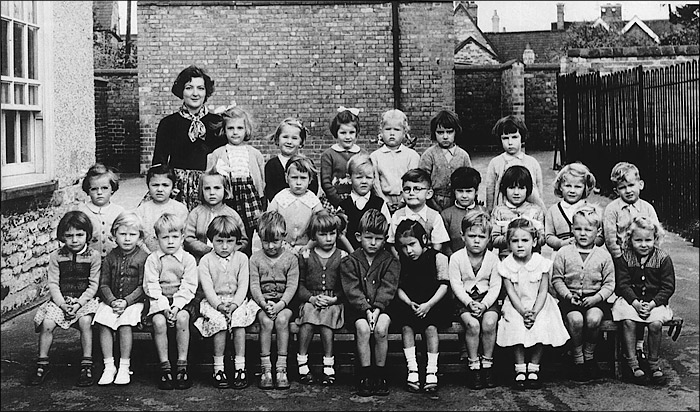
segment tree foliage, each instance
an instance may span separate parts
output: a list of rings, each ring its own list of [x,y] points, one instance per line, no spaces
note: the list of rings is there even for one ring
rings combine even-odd
[[[699,4],[687,4],[685,5],[676,7],[675,11],[670,13],[670,21],[672,25],[670,31],[663,33],[660,37],[660,41],[662,45],[695,45],[699,44],[700,20]]]
[[[615,47],[649,46],[655,44],[650,38],[629,35],[629,32],[623,35],[621,32],[622,27],[620,23],[611,23],[609,29],[607,29],[600,25],[594,27],[591,23],[587,23],[573,24],[567,29],[563,46],[563,50],[574,48],[592,48]]]

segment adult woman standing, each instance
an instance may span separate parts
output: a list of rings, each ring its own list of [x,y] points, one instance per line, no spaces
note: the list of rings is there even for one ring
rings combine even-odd
[[[190,211],[199,204],[198,195],[199,177],[206,168],[207,155],[227,142],[225,135],[219,135],[218,130],[221,126],[221,119],[219,115],[209,112],[204,104],[214,91],[214,81],[199,67],[193,65],[184,69],[177,77],[171,89],[172,93],[184,102],[179,111],[164,118],[160,121],[157,129],[155,147],[152,161],[153,165],[166,164],[173,168],[177,176],[176,191],[176,200],[182,201]]]

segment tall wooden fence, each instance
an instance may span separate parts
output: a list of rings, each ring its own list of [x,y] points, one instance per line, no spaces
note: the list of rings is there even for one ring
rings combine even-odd
[[[700,136],[700,106],[698,60],[672,66],[648,70],[637,68],[602,76],[597,72],[583,75],[567,74],[558,77],[559,124],[560,139],[559,146],[564,163],[579,161],[587,165],[596,177],[604,194],[612,193],[612,185],[609,178],[612,167],[619,161],[629,161],[637,166],[645,183],[641,197],[653,204],[661,220],[677,227],[698,219],[699,190],[698,147]]]

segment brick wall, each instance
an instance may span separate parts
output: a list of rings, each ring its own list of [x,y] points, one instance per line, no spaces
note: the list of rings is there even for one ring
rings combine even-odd
[[[139,99],[137,69],[115,69],[113,70],[96,70],[96,75],[100,77],[105,85],[99,89],[96,88],[96,111],[105,112],[104,116],[97,115],[96,120],[96,127],[100,132],[96,134],[96,160],[116,168],[120,173],[140,173],[140,153],[141,147],[139,124]]]
[[[557,76],[559,72],[559,65],[529,65],[525,67],[525,117],[530,137],[528,147],[532,149],[553,149],[556,141],[558,117],[557,84]]]
[[[456,98],[455,103],[456,111],[460,118],[463,131],[462,141],[460,145],[469,151],[473,149],[482,150],[498,147],[498,142],[491,137],[491,129],[495,123],[501,116],[501,69],[497,66],[478,68],[473,67],[469,68],[463,67],[455,70],[455,88]]]
[[[698,60],[700,53],[698,45],[689,45],[687,46],[662,46],[586,49],[572,49],[568,50],[566,59],[562,59],[562,73],[584,73],[598,71],[602,74],[626,70],[641,65],[645,69],[669,66],[690,60]]]
[[[233,100],[251,112],[257,124],[256,134],[251,142],[267,157],[277,151],[266,139],[284,117],[299,116],[310,129],[310,137],[303,152],[317,162],[321,152],[333,143],[328,126],[339,105],[363,108],[359,144],[371,151],[375,149],[380,115],[393,107],[392,3],[360,2],[251,2],[247,5],[220,4],[209,2],[164,2],[148,1],[139,3],[138,14],[139,40],[139,74],[141,145],[141,172],[147,170],[153,151],[158,120],[176,110],[181,103],[170,91],[173,80],[184,67],[194,64],[204,67],[215,81],[216,90],[206,105],[224,105]],[[418,151],[429,145],[429,118],[443,107],[454,109],[453,36],[452,2],[421,3],[401,3],[399,8],[401,76],[401,107],[407,114],[413,135],[419,137]]]

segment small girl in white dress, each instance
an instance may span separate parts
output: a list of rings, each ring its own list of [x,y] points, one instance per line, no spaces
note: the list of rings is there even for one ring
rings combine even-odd
[[[531,388],[536,389],[542,387],[538,375],[540,367],[539,363],[543,353],[543,345],[560,346],[564,345],[570,337],[566,329],[556,302],[548,292],[549,279],[552,262],[537,253],[532,252],[538,232],[530,219],[518,218],[510,222],[507,229],[507,242],[511,252],[498,266],[507,295],[502,310],[502,316],[498,324],[496,344],[502,347],[513,346],[515,362],[515,389]],[[530,362],[526,365],[526,353]]]

